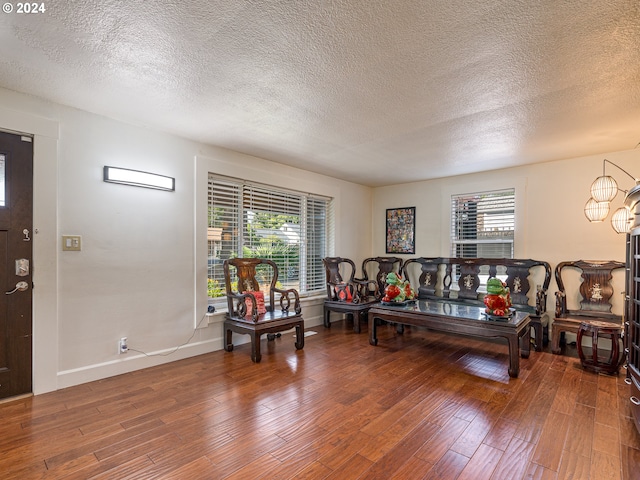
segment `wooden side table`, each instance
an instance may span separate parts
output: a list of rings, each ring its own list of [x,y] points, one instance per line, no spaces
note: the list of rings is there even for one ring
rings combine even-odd
[[[608,322],[597,321],[581,322],[577,335],[577,348],[579,357],[584,368],[598,373],[618,374],[620,367],[624,361],[626,356],[622,344],[622,327]],[[586,335],[590,336],[592,341],[591,356],[586,356],[583,350],[582,343],[582,338]],[[606,351],[598,348],[598,343],[601,338],[606,338],[610,340],[611,344],[611,350],[607,358]]]

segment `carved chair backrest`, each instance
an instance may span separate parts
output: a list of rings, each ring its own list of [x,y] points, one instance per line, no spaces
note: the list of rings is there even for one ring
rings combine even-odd
[[[356,269],[355,264],[351,259],[340,257],[324,257],[323,262],[325,268],[327,295],[329,299],[336,299],[337,294],[336,285],[345,284],[353,285]],[[348,287],[352,289],[356,287]],[[349,293],[353,294],[353,290]]]
[[[442,257],[436,257],[430,258],[424,257],[410,259],[404,262],[403,269],[404,278],[410,282],[412,286],[418,293],[418,298],[436,298],[437,296],[444,297],[443,292],[444,287],[448,292],[449,285],[444,285],[439,281],[441,273]]]
[[[512,303],[518,305],[526,305],[529,301],[528,292],[534,287],[531,283],[532,279],[531,275],[536,267],[541,267],[544,271],[542,283],[535,285],[537,295],[544,294],[544,302],[543,311],[546,311],[546,296],[551,279],[551,268],[549,263],[545,261],[527,259],[525,260],[513,260],[513,263],[506,264],[506,277],[505,282],[509,288]]]
[[[223,265],[224,270],[226,294],[230,294],[243,293],[247,291],[263,291],[269,298],[268,310],[273,309],[274,303],[274,292],[278,279],[278,269],[276,265],[273,261],[267,259],[253,258],[233,258],[225,261]],[[233,300],[228,295],[227,297],[229,312],[234,311]],[[235,276],[237,280],[237,287],[234,292],[233,285],[232,270],[235,270]]]
[[[362,266],[363,280],[369,280],[369,273],[370,265],[374,265],[373,270],[372,268],[373,274],[371,280],[377,280],[379,291],[383,292],[386,285],[386,278],[389,273],[393,272],[401,274],[402,273],[403,259],[398,257],[373,257],[364,259]]]
[[[531,304],[528,294],[531,289],[531,276],[534,268],[540,267],[544,272],[544,276],[536,294],[536,311],[546,311],[546,294],[551,278],[551,268],[548,262],[529,259],[512,259],[476,258],[420,257],[405,261],[403,269],[404,275],[413,283],[417,277],[417,289],[420,298],[453,298],[451,285],[456,281],[458,286],[454,295],[459,299],[475,301],[481,301],[484,294],[477,291],[485,278],[496,277],[503,278],[510,290],[513,304],[525,306]]]
[[[615,270],[625,268],[625,263],[616,261],[589,261],[580,260],[560,262],[556,267],[555,276],[558,288],[556,312],[556,316],[573,315],[586,316],[621,321],[621,317],[612,313],[612,306],[611,299],[614,293],[614,289],[612,285],[613,274]],[[568,309],[567,304],[567,292],[565,287],[566,279],[563,275],[567,270],[575,269],[579,271],[581,280],[578,291],[580,296],[578,309]]]

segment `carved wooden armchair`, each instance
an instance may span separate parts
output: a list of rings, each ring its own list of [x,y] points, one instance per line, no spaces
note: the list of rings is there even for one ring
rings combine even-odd
[[[552,352],[558,355],[561,351],[561,334],[568,332],[577,334],[582,322],[600,322],[610,323],[617,326],[621,326],[622,320],[621,316],[611,313],[612,305],[610,301],[614,291],[611,281],[613,277],[612,272],[617,269],[625,268],[625,263],[614,261],[586,261],[581,260],[561,262],[555,267],[555,276],[558,288],[556,295],[556,310],[552,330]],[[567,305],[567,293],[562,275],[566,268],[579,270],[581,277],[579,288],[580,301],[578,309],[569,309]]]
[[[383,295],[386,284],[386,278],[389,273],[393,272],[401,275],[403,264],[403,259],[398,257],[372,257],[364,260],[362,266],[363,280],[369,280],[369,276],[373,269],[372,279],[377,281],[379,290]]]
[[[233,351],[232,332],[251,335],[251,359],[257,363],[261,361],[260,344],[260,335],[267,334],[269,340],[273,340],[276,333],[296,328],[296,349],[302,349],[304,345],[304,321],[302,317],[299,295],[295,289],[281,289],[276,286],[278,281],[278,269],[275,263],[269,259],[249,258],[237,258],[228,260],[223,263],[228,309],[224,322],[225,338],[225,351]],[[231,271],[235,269],[236,285]],[[276,294],[280,296],[276,305]],[[268,304],[264,299],[268,296]]]
[[[380,293],[377,282],[355,278],[356,270],[355,264],[351,259],[340,257],[327,257],[323,259],[326,276],[327,297],[324,302],[324,326],[330,328],[330,312],[342,313],[353,320],[355,333],[360,333],[360,323],[362,319],[366,321],[369,308],[380,299]]]

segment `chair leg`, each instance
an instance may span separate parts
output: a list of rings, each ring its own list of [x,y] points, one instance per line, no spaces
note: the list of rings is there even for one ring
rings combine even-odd
[[[326,328],[330,328],[330,310],[325,307],[324,310],[324,325]]]
[[[228,353],[229,352],[233,351],[232,334],[232,330],[227,328],[226,330],[225,349]]]
[[[540,352],[542,351],[543,341],[543,328],[542,323],[537,323],[533,325],[533,326],[535,337],[535,350],[536,352]]]
[[[297,324],[296,327],[296,341],[295,345],[297,350],[303,349],[304,347],[304,325],[302,321],[301,323]]]
[[[559,354],[561,353],[560,344],[560,336],[561,332],[560,328],[553,325],[552,328],[552,349],[551,349],[553,354]]]
[[[258,363],[261,361],[260,342],[260,336],[257,332],[253,332],[250,334],[251,340],[251,348],[252,350],[251,354],[251,358],[253,362]]]
[[[361,311],[356,314],[353,315],[354,327],[354,332],[356,333],[360,333],[361,331],[361,322],[364,317],[363,313],[367,313],[365,312]]]
[[[356,316],[352,313],[346,313],[345,315],[345,319],[346,321],[350,321],[354,322],[357,320]],[[354,324],[354,328],[355,330],[355,326]]]

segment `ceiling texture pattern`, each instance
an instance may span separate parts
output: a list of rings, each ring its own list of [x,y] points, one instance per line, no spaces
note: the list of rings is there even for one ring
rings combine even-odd
[[[636,0],[226,0],[46,0],[44,14],[0,13],[0,86],[106,116],[370,186],[380,186],[629,149],[640,141],[640,3]]]

